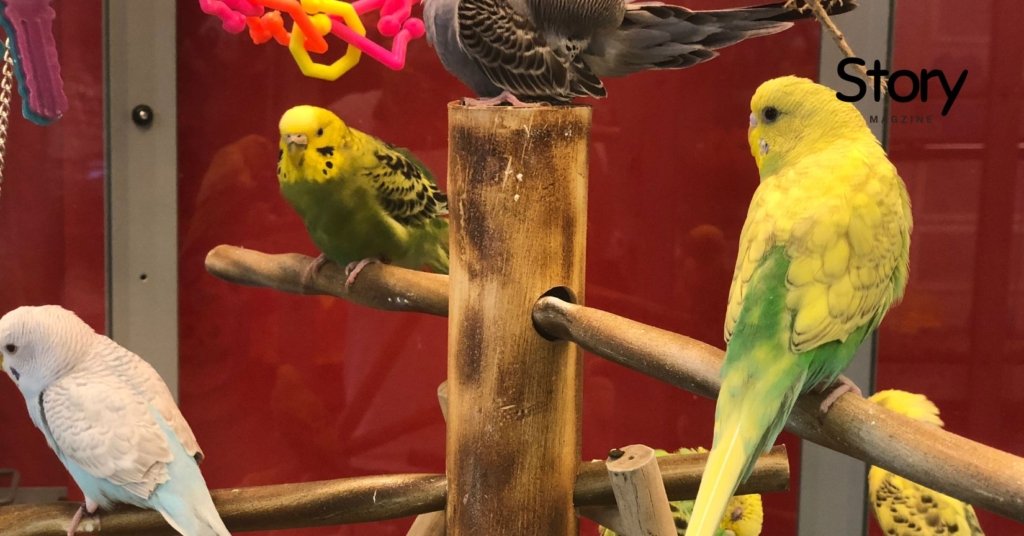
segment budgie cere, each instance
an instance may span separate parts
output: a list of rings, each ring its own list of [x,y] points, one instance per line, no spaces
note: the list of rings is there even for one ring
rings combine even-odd
[[[158,373],[138,356],[96,332],[72,312],[56,305],[17,308],[0,318],[0,365],[24,396],[31,419],[81,489],[87,501],[72,520],[69,534],[73,534],[85,510],[92,515],[99,507],[108,508],[115,503],[125,503],[158,511],[172,528],[186,536],[220,536],[229,534],[213,503],[198,464],[203,455],[192,432]]]
[[[712,536],[735,487],[749,476],[755,458],[769,449],[784,426],[798,396],[812,388],[832,385],[849,363],[859,345],[879,325],[889,308],[901,299],[907,282],[912,217],[906,187],[854,105],[838,100],[834,90],[802,78],[788,76],[763,82],[752,97],[748,141],[761,178],[743,226],[725,321],[726,353],[716,411],[714,440],[695,503],[688,536]],[[821,406],[823,412],[851,385],[846,384],[833,391]]]

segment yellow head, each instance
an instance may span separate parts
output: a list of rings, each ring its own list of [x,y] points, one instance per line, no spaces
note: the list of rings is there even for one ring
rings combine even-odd
[[[786,76],[766,81],[759,86],[752,98],[748,141],[762,179],[773,174],[778,170],[837,141],[863,137],[874,138],[862,116],[853,105],[839,100],[834,90],[805,78]]]
[[[323,108],[306,105],[300,105],[287,110],[282,116],[279,122],[281,158],[279,162],[278,177],[283,182],[292,182],[302,179],[318,181],[325,180],[330,173],[330,169],[337,165],[337,156],[341,149],[338,145],[344,141],[348,134],[348,129],[342,120],[332,112]],[[333,160],[330,166],[325,164]]]
[[[939,416],[939,410],[936,405],[923,395],[911,393],[899,390],[891,389],[877,392],[868,399],[883,407],[916,420],[942,427],[943,423]]]
[[[727,534],[731,533],[737,536],[757,536],[761,534],[763,523],[763,509],[761,496],[756,494],[735,496],[728,502],[720,528]]]

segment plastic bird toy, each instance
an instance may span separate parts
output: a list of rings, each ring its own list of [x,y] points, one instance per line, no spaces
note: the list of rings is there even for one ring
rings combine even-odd
[[[393,70],[404,69],[407,48],[410,41],[425,36],[425,28],[422,20],[412,17],[412,8],[420,0],[362,0],[352,3],[336,0],[199,0],[201,11],[221,18],[223,29],[232,33],[239,33],[247,26],[250,37],[255,44],[262,44],[271,40],[288,47],[301,71],[307,76],[331,81],[335,80],[356,66],[364,53]],[[320,64],[311,59],[310,52],[321,54],[327,52],[329,47],[325,36],[329,33],[347,44],[346,54],[331,64]],[[366,30],[359,16],[379,10],[378,33],[392,39],[391,49],[386,48],[366,37]],[[291,31],[287,29],[284,13],[292,19]]]
[[[63,87],[52,25],[55,13],[50,4],[50,0],[0,0],[2,11],[0,23],[9,37],[8,41],[18,83],[18,91],[22,98],[22,111],[26,118],[40,125],[46,125],[60,118],[68,109],[68,102]]]

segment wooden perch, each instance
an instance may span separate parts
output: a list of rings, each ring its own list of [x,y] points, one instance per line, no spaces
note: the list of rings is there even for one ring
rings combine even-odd
[[[334,525],[390,519],[444,509],[447,480],[442,475],[420,474],[405,474],[350,478],[327,481],[215,490],[211,493],[219,512],[230,530],[236,532]],[[66,536],[69,523],[80,503],[64,502],[44,505],[19,505],[0,507],[0,532],[5,536]],[[157,512],[125,506],[110,512],[100,511],[98,528],[86,517],[78,532],[84,534],[91,525],[95,528],[89,532],[107,535],[177,535]]]
[[[817,409],[823,397],[810,393],[801,397],[789,419],[787,429],[809,440],[892,472],[995,513],[1024,523],[1024,459],[970,440],[936,427],[928,426],[880,407],[859,397],[844,394],[822,419]],[[723,351],[702,342],[595,309],[568,303],[553,297],[544,297],[534,306],[534,323],[550,337],[577,342],[588,351],[691,392],[710,398],[717,396]],[[425,291],[408,304],[409,310],[446,310],[443,284],[426,291],[427,285],[421,281],[414,286]],[[209,254],[230,255],[236,263],[256,270],[262,265],[264,254],[221,246]],[[262,284],[281,289],[294,288],[297,278],[276,280],[253,272],[242,278],[249,284]],[[406,279],[434,277],[392,267],[386,273],[377,273],[378,277],[396,275]],[[372,306],[364,297],[378,293],[359,286],[358,281],[352,290],[364,292],[362,303]],[[292,256],[296,266],[304,267],[309,257]],[[371,278],[364,280],[365,270],[359,280],[371,288]],[[386,288],[394,288],[396,283],[388,282]],[[380,309],[388,304],[381,300]]]
[[[603,519],[600,523],[621,535],[676,536],[676,529],[654,450],[644,445],[630,445],[610,452],[606,465],[616,500],[616,515]]]
[[[450,103],[449,110],[450,285],[448,336],[448,412],[446,466],[451,500],[446,508],[448,535],[569,536],[580,532],[572,501],[581,443],[582,352],[574,343],[544,340],[531,325],[531,308],[537,298],[556,287],[565,287],[576,296],[583,296],[586,234],[587,158],[591,112],[587,106],[479,107]]]
[[[302,274],[314,259],[296,253],[268,254],[233,246],[221,245],[214,248],[208,253],[205,263],[207,271],[224,280],[241,285],[267,287],[290,293],[329,295],[345,299],[364,306],[391,311],[420,312],[442,316],[448,315],[448,278],[444,275],[415,271],[380,263],[366,265],[350,289],[345,288],[345,269],[332,262],[327,262],[308,285],[303,284]]]
[[[824,397],[814,392],[801,396],[787,423],[787,429],[806,439],[886,469],[919,483],[1018,521],[1024,521],[1024,459],[892,412],[857,396],[843,395],[823,417],[818,409]],[[534,309],[534,322],[548,335],[577,342],[585,349],[630,368],[703,396],[713,398],[717,396],[723,352],[707,344],[598,310],[568,303],[553,297],[540,299]]]
[[[312,527],[385,520],[445,510],[447,482],[442,474],[407,474],[350,478],[327,481],[214,490],[212,496],[228,528],[234,532]],[[0,507],[0,533],[4,536],[65,536],[69,522],[80,503],[63,502],[39,505],[17,505]],[[112,512],[99,512],[99,527],[89,533],[90,520],[83,521],[79,534],[94,533],[104,535],[176,535],[156,511],[120,507]],[[657,459],[671,500],[693,499],[696,493],[707,455],[674,454]],[[604,461],[581,462],[574,493],[574,503],[578,506],[613,506],[615,502]],[[789,466],[784,448],[778,447],[759,460],[750,479],[739,490],[744,493],[763,493],[786,489],[789,479]]]

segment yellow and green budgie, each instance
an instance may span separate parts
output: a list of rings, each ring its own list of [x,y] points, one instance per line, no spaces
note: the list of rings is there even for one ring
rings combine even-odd
[[[884,534],[895,536],[980,536],[984,535],[972,506],[951,497],[915,483],[873,465],[868,473],[869,499],[875,515]],[[886,408],[922,422],[941,427],[943,423],[939,416],[939,409],[923,395],[897,390],[885,390],[874,394],[868,399]]]
[[[757,536],[762,533],[763,511],[761,497],[758,493],[732,497],[716,532],[715,536]],[[683,536],[689,523],[693,505],[692,499],[683,501],[671,501],[670,506],[678,535]],[[706,453],[706,449],[699,447],[695,449],[681,448],[676,452],[689,454]],[[599,536],[617,536],[616,532],[604,527],[599,527]],[[659,457],[666,455],[666,451],[657,448],[654,453]]]
[[[761,177],[743,226],[725,321],[726,352],[716,410],[714,439],[691,517],[689,536],[712,536],[737,485],[749,476],[755,459],[769,449],[784,426],[798,396],[816,386],[823,389],[839,379],[861,342],[878,326],[888,309],[902,297],[907,281],[912,218],[906,187],[854,105],[837,100],[835,91],[804,78],[789,76],[763,82],[752,98],[748,140]],[[847,383],[833,391],[821,406],[823,412],[851,385]]]
[[[305,274],[306,280],[328,259],[346,267],[349,275],[345,285],[350,286],[366,263],[378,260],[413,269],[427,267],[446,274],[449,266],[448,243],[447,197],[438,188],[429,170],[408,151],[394,147],[372,136],[349,127],[334,113],[324,108],[302,105],[287,110],[279,120],[280,146],[277,174],[282,195],[301,216],[314,243],[323,253]]]

